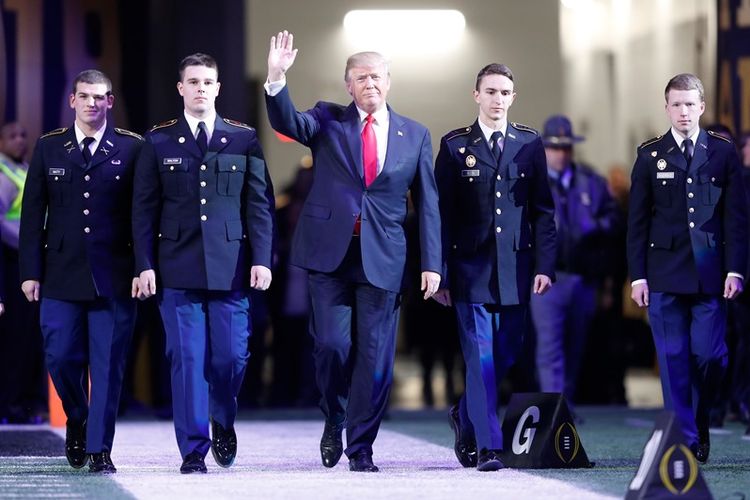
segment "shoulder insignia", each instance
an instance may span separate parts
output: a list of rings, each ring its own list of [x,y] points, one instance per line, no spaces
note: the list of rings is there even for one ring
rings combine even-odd
[[[139,140],[144,140],[144,138],[140,135],[128,130],[114,127],[114,131],[119,134],[133,137]]]
[[[662,138],[662,135],[659,135],[646,141],[641,144],[638,149],[641,149],[650,145],[656,142]]]
[[[526,125],[515,122],[510,122],[513,127],[520,130],[532,133],[535,135],[539,135],[536,129],[533,128]]]
[[[471,132],[472,128],[471,126],[466,126],[468,127],[464,127],[457,129],[456,129],[450,132],[445,136],[445,141],[450,140],[456,137],[469,134]]]
[[[254,128],[244,123],[233,120],[227,118],[223,118],[223,121],[228,124],[234,126],[247,129],[253,131],[254,131]]]
[[[172,119],[153,126],[149,131],[153,131],[162,128],[174,125],[179,120],[175,119]]]
[[[720,139],[729,143],[731,143],[733,142],[729,139],[718,133],[708,130],[710,131],[707,131],[708,134],[715,138]]]
[[[67,131],[69,129],[66,127],[62,127],[43,134],[40,138],[44,138],[52,136],[59,135]]]

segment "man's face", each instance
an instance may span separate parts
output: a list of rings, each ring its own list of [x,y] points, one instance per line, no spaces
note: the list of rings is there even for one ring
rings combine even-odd
[[[558,172],[562,172],[571,162],[572,158],[572,147],[545,147],[546,158],[548,167]]]
[[[113,107],[114,97],[107,89],[107,85],[103,83],[92,83],[78,82],[75,93],[71,94],[69,99],[70,107],[75,110],[76,120],[79,124],[83,124],[94,129],[100,129],[106,120],[107,111]]]
[[[18,123],[11,123],[0,129],[0,151],[15,161],[22,161],[26,155],[28,150],[28,146],[27,133],[23,126]]]
[[[354,101],[359,108],[368,113],[374,113],[383,107],[386,103],[386,99],[390,86],[390,78],[387,72],[385,65],[377,66],[355,66],[350,69],[346,86],[348,92],[353,97]]]
[[[180,94],[183,98],[185,110],[191,115],[200,118],[215,110],[215,99],[219,94],[220,84],[217,80],[218,74],[216,69],[202,66],[188,66],[184,69],[182,80],[176,84]]]
[[[667,95],[667,102],[665,108],[673,128],[686,137],[692,135],[699,125],[699,119],[705,110],[705,103],[701,100],[697,89],[687,90],[682,90],[670,89]]]
[[[503,75],[495,74],[490,74],[482,77],[478,91],[474,90],[473,94],[476,103],[479,104],[479,116],[486,122],[496,122],[507,120],[507,113],[515,98],[514,86],[513,81]]]

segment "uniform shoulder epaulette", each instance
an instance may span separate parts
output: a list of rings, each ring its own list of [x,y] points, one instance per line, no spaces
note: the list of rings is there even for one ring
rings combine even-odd
[[[238,127],[247,129],[252,131],[255,129],[254,128],[244,123],[233,120],[227,118],[223,118],[223,121],[228,124],[231,125]]]
[[[539,135],[537,130],[533,128],[526,125],[515,122],[511,122],[511,125],[516,128],[520,130],[526,131],[534,134],[535,135]]]
[[[175,124],[179,120],[175,119],[173,119],[158,124],[153,126],[149,131],[153,131],[162,128],[170,126]]]
[[[468,127],[464,127],[456,129],[446,134],[445,139],[446,141],[454,138],[457,137],[468,134],[471,132],[472,128],[471,126],[466,126]]]
[[[662,134],[652,138],[642,143],[637,149],[641,149],[650,145],[656,142],[662,138]]]
[[[59,135],[67,131],[68,129],[67,127],[63,127],[51,131],[44,134],[40,136],[40,138],[44,138],[52,136]]]
[[[144,138],[140,135],[134,132],[125,129],[117,128],[115,126],[114,131],[119,134],[133,137],[140,140],[144,140]]]
[[[733,143],[731,142],[733,141],[724,136],[716,132],[709,130],[708,129],[707,133],[712,136],[718,139],[720,139],[729,143]]]

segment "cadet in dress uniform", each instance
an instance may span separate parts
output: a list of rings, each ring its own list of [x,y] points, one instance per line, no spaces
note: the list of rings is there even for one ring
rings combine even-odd
[[[667,133],[643,143],[638,149],[632,173],[627,242],[630,275],[633,280],[632,298],[641,308],[647,306],[659,364],[665,407],[675,412],[689,446],[699,461],[707,462],[710,448],[708,428],[710,410],[727,366],[727,348],[725,343],[727,299],[734,299],[742,291],[747,255],[747,216],[739,159],[734,144],[717,134],[699,128],[699,119],[705,109],[703,84],[694,74],[680,74],[671,79],[665,89],[666,111],[672,125]]]
[[[477,76],[474,98],[479,106],[479,116],[473,125],[453,131],[442,138],[434,172],[439,190],[446,281],[435,299],[446,305],[455,304],[463,353],[466,364],[466,393],[450,411],[451,421],[456,437],[455,450],[460,463],[466,467],[475,466],[482,471],[498,470],[504,466],[498,455],[502,445],[501,429],[497,417],[497,385],[513,362],[522,344],[523,335],[527,327],[528,305],[531,292],[542,294],[552,285],[555,265],[555,239],[554,206],[548,183],[544,146],[536,131],[528,127],[508,121],[507,113],[515,97],[513,75],[509,67],[501,64],[489,64]]]
[[[183,117],[155,126],[146,136],[146,142],[137,164],[134,187],[133,220],[136,266],[145,296],[156,294],[167,337],[167,355],[171,363],[173,408],[176,437],[183,460],[181,473],[206,472],[204,458],[210,447],[217,464],[228,468],[234,461],[237,445],[234,423],[237,411],[237,399],[248,359],[249,317],[249,289],[266,290],[271,282],[272,225],[273,189],[257,135],[252,127],[217,116],[215,100],[219,92],[217,64],[211,56],[198,53],[186,57],[179,65],[180,80],[177,87],[185,105]]]
[[[72,467],[81,468],[90,458],[89,471],[108,473],[116,472],[110,457],[124,369],[135,318],[135,303],[131,296],[137,293],[138,280],[134,280],[130,211],[134,164],[143,143],[142,138],[134,133],[113,127],[107,120],[107,111],[112,108],[114,99],[110,80],[100,71],[88,70],[77,75],[69,99],[71,108],[75,110],[75,122],[72,127],[59,129],[42,136],[37,143],[25,184],[21,215],[19,251],[22,289],[28,301],[41,301],[41,324],[47,366],[67,417],[66,455]]]

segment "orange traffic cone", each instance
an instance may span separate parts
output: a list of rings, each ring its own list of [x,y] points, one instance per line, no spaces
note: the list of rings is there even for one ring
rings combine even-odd
[[[54,385],[50,376],[48,374],[49,398],[48,396],[49,415],[49,419],[51,427],[65,427],[67,420],[67,418],[63,409],[61,401],[55,389]]]

